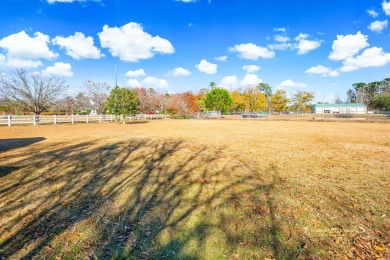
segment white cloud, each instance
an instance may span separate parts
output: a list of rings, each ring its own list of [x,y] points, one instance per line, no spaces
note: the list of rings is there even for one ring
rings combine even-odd
[[[136,70],[129,70],[128,73],[127,71],[125,75],[126,77],[130,77],[134,78],[146,76],[146,74],[144,70],[143,69],[140,69]]]
[[[388,1],[383,1],[382,4],[383,11],[384,11],[386,15],[390,15],[390,1],[386,2]]]
[[[378,14],[375,10],[367,10],[367,12],[371,17],[375,18],[380,15],[379,14],[379,12]]]
[[[360,50],[370,45],[367,43],[368,36],[364,35],[359,31],[357,34],[353,35],[352,34],[346,35],[337,35],[337,39],[333,41],[332,50],[332,51],[328,57],[332,60],[340,61],[352,57],[357,54]]]
[[[203,59],[204,60],[201,60],[199,64],[195,66],[199,71],[208,74],[216,74],[217,72],[217,65],[209,62],[207,60]]]
[[[70,56],[75,59],[83,59],[85,58],[98,59],[104,56],[97,47],[94,46],[94,41],[92,37],[86,37],[82,32],[76,32],[75,34],[68,37],[64,37],[58,36],[52,40],[53,44],[59,45],[61,48],[66,48],[66,54]]]
[[[142,82],[147,85],[149,85],[156,88],[164,88],[168,87],[168,82],[164,79],[162,79],[154,77],[148,76]]]
[[[25,31],[21,31],[21,32],[10,35],[1,39],[0,42],[0,48],[5,49],[6,53],[6,58],[5,65],[12,67],[26,67],[35,68],[42,65],[41,59],[45,59],[50,60],[58,57],[58,54],[54,52],[49,49],[48,44],[50,40],[49,36],[38,32],[34,33],[34,37],[30,37]]]
[[[127,82],[127,83],[130,87],[135,88],[142,87],[141,82],[140,82],[136,79],[129,79]]]
[[[323,77],[335,77],[339,76],[339,72],[336,70],[332,70],[331,68],[321,65],[317,65],[319,66],[312,67],[306,70],[305,73],[310,74],[317,74],[322,76]]]
[[[304,88],[308,86],[304,83],[299,82],[295,82],[290,79],[289,79],[287,80],[286,80],[280,83],[279,87],[285,88],[286,87],[293,88],[297,87],[295,88]]]
[[[290,38],[286,36],[280,35],[278,35],[274,36],[275,43],[267,45],[272,50],[277,50],[298,49],[297,55],[302,55],[308,53],[308,52],[318,48],[322,45],[320,40],[310,40],[306,39],[311,35],[303,33],[301,33],[296,37],[293,39],[297,42],[296,43],[292,43]]]
[[[245,59],[256,60],[259,58],[265,58],[263,59],[272,58],[275,56],[275,52],[264,47],[258,46],[252,43],[247,43],[249,44],[243,44],[235,45],[234,47],[230,47],[229,50],[231,52],[237,52],[239,53],[239,57]]]
[[[390,63],[390,53],[385,53],[382,48],[377,47],[373,47],[371,48],[365,49],[362,54],[357,56],[348,58],[344,61],[343,62],[343,66],[340,70],[344,72],[357,70],[361,68],[372,67],[379,67],[384,66]]]
[[[50,39],[48,35],[43,34],[39,32],[34,33],[35,37],[31,37],[27,35],[25,31],[21,31],[21,32],[14,34],[5,37],[0,40],[0,47],[6,50],[8,58],[29,59],[51,59],[55,58],[59,55],[53,52],[49,49],[48,44]]]
[[[222,56],[218,57],[214,57],[216,58],[214,59],[222,62],[226,62],[227,60],[227,56]]]
[[[4,65],[6,62],[6,57],[2,54],[0,52],[0,66]]]
[[[73,76],[73,72],[72,71],[71,66],[69,63],[57,62],[52,66],[47,67],[46,69],[42,71],[43,74],[48,75],[64,76],[68,77]]]
[[[295,45],[291,43],[275,43],[273,44],[269,44],[268,47],[272,50],[279,50],[294,49],[295,47]]]
[[[174,77],[189,76],[191,75],[191,72],[190,71],[186,69],[181,67],[179,67],[175,68],[172,72],[172,74]]]
[[[274,31],[281,32],[286,32],[286,28],[282,27],[280,28],[274,28]]]
[[[376,21],[372,22],[368,28],[372,31],[376,33],[381,33],[388,25],[388,21],[386,20],[382,21]]]
[[[285,43],[291,40],[290,39],[290,38],[286,36],[278,35],[277,34],[274,38],[275,41],[281,43]]]
[[[18,68],[36,68],[43,65],[43,63],[39,60],[30,60],[32,59],[27,60],[21,59],[13,58],[7,60],[4,65],[9,67]]]
[[[310,35],[309,34],[301,33],[296,37],[294,38],[296,41],[303,40],[303,39],[307,39]]]
[[[66,3],[81,2],[91,1],[95,2],[99,2],[102,0],[47,0],[48,3],[52,4],[56,2],[62,3]]]
[[[139,60],[152,58],[156,53],[167,54],[171,54],[175,52],[175,49],[169,41],[158,36],[153,36],[148,33],[143,31],[142,25],[134,22],[132,22],[120,27],[110,27],[107,25],[103,26],[103,32],[98,33],[102,48],[108,48],[113,57],[119,57],[123,61],[138,62]]]
[[[240,81],[241,86],[246,87],[253,87],[258,85],[258,84],[262,82],[262,81],[257,75],[249,73],[247,73],[241,82]]]
[[[231,75],[233,76],[227,76],[223,78],[219,84],[219,86],[220,86],[229,90],[237,88],[239,85],[239,81],[237,77],[238,76]]]
[[[252,73],[260,70],[261,68],[260,66],[254,65],[243,65],[242,69],[248,72],[248,73]]]
[[[321,45],[321,41],[317,40],[308,40],[306,39],[310,36],[307,34],[301,33],[294,39],[298,42],[295,47],[298,49],[297,55],[302,55],[307,53],[320,47]]]
[[[57,2],[63,3],[67,3],[78,2],[76,1],[82,2],[86,0],[47,0],[47,2],[51,4]]]

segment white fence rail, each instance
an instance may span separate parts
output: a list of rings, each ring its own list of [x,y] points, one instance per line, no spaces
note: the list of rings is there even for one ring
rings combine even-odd
[[[68,123],[72,124],[81,123],[98,123],[109,122],[122,121],[125,119],[125,121],[135,121],[146,120],[163,119],[167,117],[164,115],[154,114],[150,115],[144,114],[137,115],[132,115],[125,118],[122,116],[108,115],[97,115],[93,116],[89,115],[29,115],[12,115],[0,116],[0,126],[25,125],[33,125],[56,124],[61,124]]]

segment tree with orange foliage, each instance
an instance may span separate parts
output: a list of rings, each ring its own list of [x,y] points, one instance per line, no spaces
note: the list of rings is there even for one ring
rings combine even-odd
[[[188,118],[189,117],[194,113],[199,111],[199,108],[197,104],[197,99],[193,93],[189,91],[189,92],[180,93],[169,96],[169,100],[166,106],[167,111],[171,114],[175,116],[183,116]]]
[[[140,110],[144,113],[148,112],[149,111],[160,111],[163,106],[164,98],[165,100],[165,95],[161,93],[158,92],[152,88],[148,88],[148,89],[144,88],[140,87],[142,88],[135,88],[134,90],[137,92],[140,103]]]

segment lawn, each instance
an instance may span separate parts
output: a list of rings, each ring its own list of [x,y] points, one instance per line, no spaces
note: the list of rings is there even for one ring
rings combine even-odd
[[[385,259],[390,257],[390,123],[292,122],[250,120],[162,120],[143,123],[121,124],[92,124],[0,127],[0,257],[12,259],[30,258],[61,259],[170,259],[174,258],[193,259],[332,259],[336,258]]]

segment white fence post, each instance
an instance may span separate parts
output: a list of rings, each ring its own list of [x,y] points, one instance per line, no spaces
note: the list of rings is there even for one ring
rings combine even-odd
[[[89,123],[89,115],[87,113],[86,118],[86,123]]]
[[[33,118],[33,124],[35,127],[36,123],[36,115],[34,113]]]
[[[72,113],[71,118],[71,123],[74,124],[74,115]]]
[[[8,115],[8,126],[11,126],[11,117],[12,116]]]
[[[102,121],[102,115],[100,115],[99,120],[100,124]]]
[[[123,115],[120,115],[120,120],[122,123],[123,119]]]
[[[113,115],[111,114],[110,119],[111,123],[113,120]]]
[[[57,123],[57,117],[58,116],[54,115],[54,125],[58,124]]]

